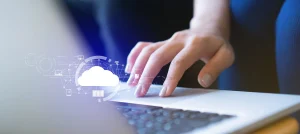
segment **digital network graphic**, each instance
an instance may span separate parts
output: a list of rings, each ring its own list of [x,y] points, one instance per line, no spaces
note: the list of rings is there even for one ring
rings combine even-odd
[[[31,53],[26,56],[25,61],[26,65],[35,68],[37,72],[46,77],[57,79],[59,79],[65,94],[65,95],[69,97],[77,95],[88,95],[92,97],[97,98],[98,102],[106,101],[117,95],[120,90],[124,90],[120,85],[121,82],[125,82],[129,79],[130,74],[125,73],[125,65],[120,63],[116,60],[114,60],[104,56],[92,56],[87,58],[83,55],[69,56],[48,56],[37,54]],[[163,82],[165,77],[161,76],[157,76],[158,80]]]
[[[87,58],[80,63],[77,67],[75,74],[75,84],[78,91],[90,91],[92,95],[92,97],[99,97],[98,101],[105,101],[110,99],[117,94],[120,89],[120,82],[121,80],[125,81],[128,79],[129,75],[124,72],[125,66],[124,64],[119,64],[119,61],[114,61],[104,56],[94,56]]]

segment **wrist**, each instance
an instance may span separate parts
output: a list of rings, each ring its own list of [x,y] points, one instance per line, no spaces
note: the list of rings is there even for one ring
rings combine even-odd
[[[216,19],[207,19],[209,17],[205,17],[206,19],[202,19],[198,17],[195,17],[191,19],[190,24],[190,30],[195,31],[208,31],[213,33],[218,35],[216,36],[220,36],[227,40],[229,40],[230,32],[230,28],[228,22],[229,21],[223,21]]]

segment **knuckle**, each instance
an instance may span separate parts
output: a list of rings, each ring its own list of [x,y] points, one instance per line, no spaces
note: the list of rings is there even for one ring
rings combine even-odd
[[[176,40],[182,38],[186,35],[184,32],[180,31],[181,32],[175,32],[171,38],[170,40]]]
[[[213,36],[207,35],[202,36],[200,37],[201,41],[207,42],[213,39]]]
[[[152,46],[149,46],[145,47],[142,51],[142,53],[150,54],[154,52],[156,49],[156,47]]]
[[[173,60],[172,59],[171,65],[174,66],[179,67],[183,65],[184,63],[184,59],[178,58]]]
[[[202,40],[202,38],[196,35],[192,35],[189,37],[189,41],[191,45],[195,45],[200,44],[200,43]]]
[[[229,53],[229,55],[230,65],[234,63],[235,59],[235,54],[233,52]]]
[[[235,55],[232,48],[230,46],[226,45],[225,44],[225,49],[223,49],[224,58],[225,56],[228,61],[228,64],[232,65],[235,60]]]
[[[209,36],[200,36],[202,37],[198,37],[198,41],[200,41],[202,43],[207,43],[211,41],[213,37]]]
[[[210,36],[205,36],[191,35],[188,40],[189,43],[187,44],[192,45],[205,45],[209,44],[209,43],[212,39],[212,37]]]
[[[152,61],[156,61],[156,63],[164,62],[165,58],[164,53],[154,53],[150,56],[150,60]]]
[[[161,58],[162,57],[164,56],[160,53],[153,53],[150,57],[149,59],[152,60],[156,60]]]
[[[145,46],[149,44],[150,43],[144,42],[138,42],[136,46]]]
[[[150,56],[149,61],[154,62],[157,64],[160,64],[164,62],[165,61],[164,58],[165,60],[164,53],[154,53]]]

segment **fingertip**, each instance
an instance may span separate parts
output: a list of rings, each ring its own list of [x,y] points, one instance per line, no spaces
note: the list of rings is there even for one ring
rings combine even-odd
[[[131,73],[127,81],[127,85],[130,87],[134,87],[135,86],[134,83],[133,85],[134,79],[132,75]]]
[[[175,86],[169,85],[167,88],[165,95],[165,97],[167,97],[171,96],[176,87],[176,84]]]
[[[160,92],[159,95],[161,97],[165,97],[167,89],[167,87],[163,86],[163,87]]]
[[[142,97],[141,91],[142,89],[142,84],[141,86],[140,84],[136,87],[134,95],[137,97]]]
[[[150,86],[146,84],[147,85],[143,84],[138,84],[136,89],[135,92],[135,96],[138,97],[142,97],[146,95]]]
[[[165,88],[165,92],[164,97],[168,97],[172,95],[173,92],[176,88],[178,83],[178,79],[175,78],[171,76],[168,76],[165,81],[163,85]]]

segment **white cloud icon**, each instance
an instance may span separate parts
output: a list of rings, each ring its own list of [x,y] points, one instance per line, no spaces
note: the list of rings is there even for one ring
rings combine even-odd
[[[118,76],[114,74],[110,71],[108,70],[104,70],[102,67],[98,66],[94,66],[88,70],[84,71],[80,77],[78,79],[78,84],[81,86],[117,86],[119,84],[119,80]]]

